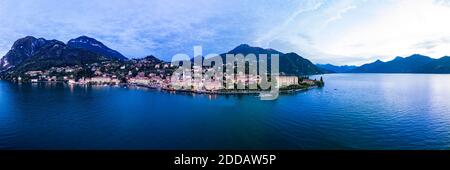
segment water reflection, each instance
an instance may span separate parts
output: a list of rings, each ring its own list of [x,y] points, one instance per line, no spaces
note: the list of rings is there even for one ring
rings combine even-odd
[[[224,95],[165,92],[140,88],[130,88],[95,86],[70,86],[56,83],[16,84],[0,81],[0,148],[14,148],[25,149],[33,148],[84,149],[349,149],[450,149],[450,80],[450,75],[366,74],[336,74],[323,76],[326,84],[324,88],[310,90],[305,92],[280,96],[276,101],[261,101],[258,97],[243,95]]]

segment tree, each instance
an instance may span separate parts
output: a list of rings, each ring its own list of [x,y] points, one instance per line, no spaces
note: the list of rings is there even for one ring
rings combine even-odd
[[[323,77],[321,76],[320,78],[319,87],[323,87],[324,85]]]

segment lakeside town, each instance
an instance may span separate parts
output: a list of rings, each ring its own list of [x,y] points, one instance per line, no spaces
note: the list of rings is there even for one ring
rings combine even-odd
[[[9,74],[6,76],[2,76],[2,79],[10,80],[14,82],[27,83],[42,83],[55,82],[66,83],[72,85],[90,85],[113,86],[137,86],[163,90],[168,91],[175,91],[197,93],[230,94],[247,94],[256,93],[262,90],[252,90],[248,89],[242,90],[238,90],[234,88],[224,87],[223,84],[215,83],[207,83],[204,78],[197,82],[193,82],[191,88],[175,89],[171,80],[172,75],[177,68],[170,63],[162,61],[153,56],[149,56],[141,59],[133,59],[125,61],[113,60],[109,60],[81,65],[77,65],[56,67],[52,67],[48,69],[36,70],[32,70],[21,73]],[[319,87],[324,85],[323,80],[312,80],[307,77],[291,76],[284,75],[276,77],[281,91],[289,91],[304,90],[313,87]],[[232,82],[236,85],[239,83],[243,83],[247,86],[252,83],[260,81],[258,76],[251,76],[244,74],[236,74]],[[202,69],[194,66],[191,70]],[[207,70],[212,68],[203,69],[203,75]],[[224,75],[228,78],[231,75]],[[210,88],[205,88],[207,86]]]

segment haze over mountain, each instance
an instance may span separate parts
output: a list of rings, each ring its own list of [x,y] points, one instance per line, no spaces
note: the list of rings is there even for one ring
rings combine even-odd
[[[418,54],[415,54],[405,58],[401,57],[397,57],[391,61],[385,62],[378,60],[372,63],[366,64],[356,68],[347,72],[354,73],[450,73],[450,57],[445,57],[438,59],[434,59],[427,56],[422,55]]]
[[[356,66],[347,66],[349,65],[338,66],[330,64],[316,64],[316,66],[320,68],[324,73],[344,73],[356,68],[358,67]]]
[[[417,69],[416,72],[421,73],[450,73],[450,56],[446,56],[439,59],[435,59],[429,63],[422,66]]]

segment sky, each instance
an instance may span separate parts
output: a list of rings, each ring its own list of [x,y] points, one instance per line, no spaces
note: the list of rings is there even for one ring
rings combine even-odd
[[[0,0],[0,56],[5,55],[16,40],[29,35],[49,39],[57,39],[65,42],[82,35],[93,37],[130,58],[138,58],[150,55],[169,61],[174,54],[183,53],[193,56],[193,47],[198,45],[203,47],[203,54],[227,52],[240,44],[276,49],[283,52],[295,52],[315,63],[329,63],[339,65],[359,65],[379,59],[386,61],[399,56],[405,57],[414,54],[422,54],[435,58],[450,55],[450,0],[278,0],[113,0]]]

